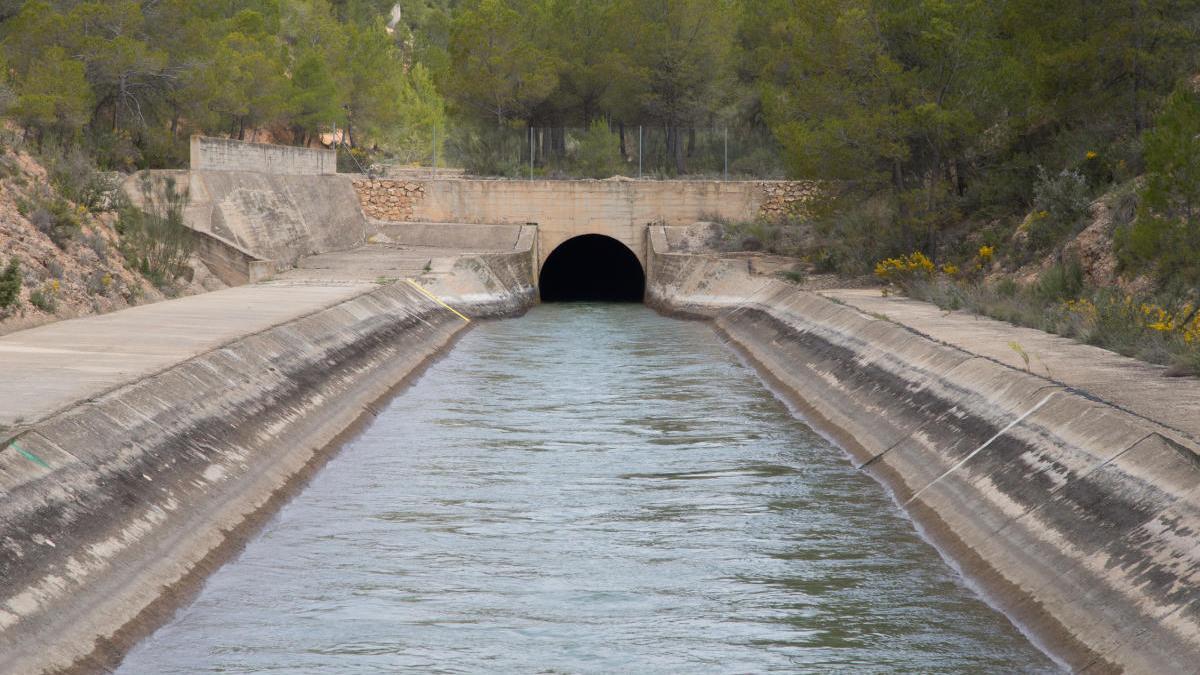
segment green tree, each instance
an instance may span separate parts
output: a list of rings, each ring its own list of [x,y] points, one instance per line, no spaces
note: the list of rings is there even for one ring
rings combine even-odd
[[[301,143],[306,144],[309,137],[319,133],[322,127],[327,127],[337,121],[341,116],[337,104],[337,88],[329,68],[322,55],[315,51],[310,51],[298,60],[292,72],[291,120]]]
[[[19,297],[22,281],[18,259],[14,257],[9,260],[7,265],[0,274],[0,311],[6,311],[15,304]]]
[[[449,49],[453,65],[447,84],[447,90],[461,109],[468,114],[490,117],[503,126],[506,121],[524,119],[532,109],[554,90],[557,83],[557,68],[553,55],[535,45],[521,15],[503,0],[478,0],[456,14],[451,32]]]
[[[667,148],[680,174],[686,172],[685,129],[711,117],[713,112],[723,107],[732,85],[732,32],[735,16],[731,3],[708,0],[659,0],[652,2],[637,0],[622,0],[615,13],[627,23],[618,49],[630,55],[631,68],[626,75],[635,88],[641,119],[667,127]]]
[[[1137,218],[1129,231],[1119,238],[1118,242],[1126,262],[1140,266],[1154,266],[1162,281],[1180,282],[1194,286],[1200,282],[1200,266],[1196,262],[1200,255],[1200,97],[1189,84],[1178,88],[1168,99],[1153,128],[1145,134],[1146,163],[1150,173],[1141,194],[1141,203]]]
[[[381,20],[377,20],[368,25],[349,24],[345,26],[346,36],[345,48],[338,62],[341,105],[345,112],[348,139],[351,145],[356,145],[354,133],[360,128],[377,135],[385,128],[398,122],[396,114],[401,92],[404,88],[404,65]]]
[[[21,124],[33,131],[40,147],[46,134],[50,132],[65,140],[73,140],[88,120],[92,104],[92,96],[82,63],[69,57],[61,47],[53,47],[44,52],[41,58],[31,64],[28,72],[18,83],[20,92],[12,111]]]
[[[381,138],[387,149],[393,152],[405,163],[430,159],[435,143],[439,151],[446,138],[447,115],[445,102],[436,88],[428,71],[423,64],[418,63],[412,67],[403,83],[396,106],[396,123],[389,126],[381,132]]]

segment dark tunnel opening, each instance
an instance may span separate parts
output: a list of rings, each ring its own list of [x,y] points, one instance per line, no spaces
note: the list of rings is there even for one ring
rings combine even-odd
[[[626,246],[615,239],[603,235],[590,234],[574,237],[561,244],[549,255],[542,268],[539,281],[542,302],[582,301],[642,302],[645,289],[645,277],[642,267],[635,254]]]

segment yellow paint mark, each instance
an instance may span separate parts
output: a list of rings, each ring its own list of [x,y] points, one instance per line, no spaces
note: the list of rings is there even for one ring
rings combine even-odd
[[[470,324],[470,319],[466,316],[459,312],[410,278],[406,280],[410,285],[429,298],[453,313]]]

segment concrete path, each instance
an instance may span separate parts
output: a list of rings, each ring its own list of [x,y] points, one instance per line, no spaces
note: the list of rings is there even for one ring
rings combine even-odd
[[[0,337],[0,428],[31,423],[123,384],[131,382],[236,339],[319,310],[378,287],[373,283],[357,282],[283,281],[235,288],[127,309],[109,314],[64,321]]]
[[[1165,369],[1035,329],[1018,327],[963,311],[947,312],[929,303],[901,297],[883,297],[878,289],[837,289],[820,292],[825,296],[870,314],[879,315],[936,340],[1019,369],[1027,367],[1014,343],[1030,357],[1029,369],[1034,373],[1062,383],[1172,428],[1200,442],[1200,378],[1164,378]]]

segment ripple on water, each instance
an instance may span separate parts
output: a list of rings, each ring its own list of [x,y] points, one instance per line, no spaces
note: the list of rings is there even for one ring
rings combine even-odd
[[[481,322],[352,442],[230,562],[210,578],[196,600],[130,654],[119,673],[273,672],[532,672],[850,670],[858,672],[1052,671],[1055,667],[1000,616],[977,599],[918,536],[878,486],[852,468],[841,453],[795,419],[703,324],[667,319],[636,305],[541,306],[519,321]]]

